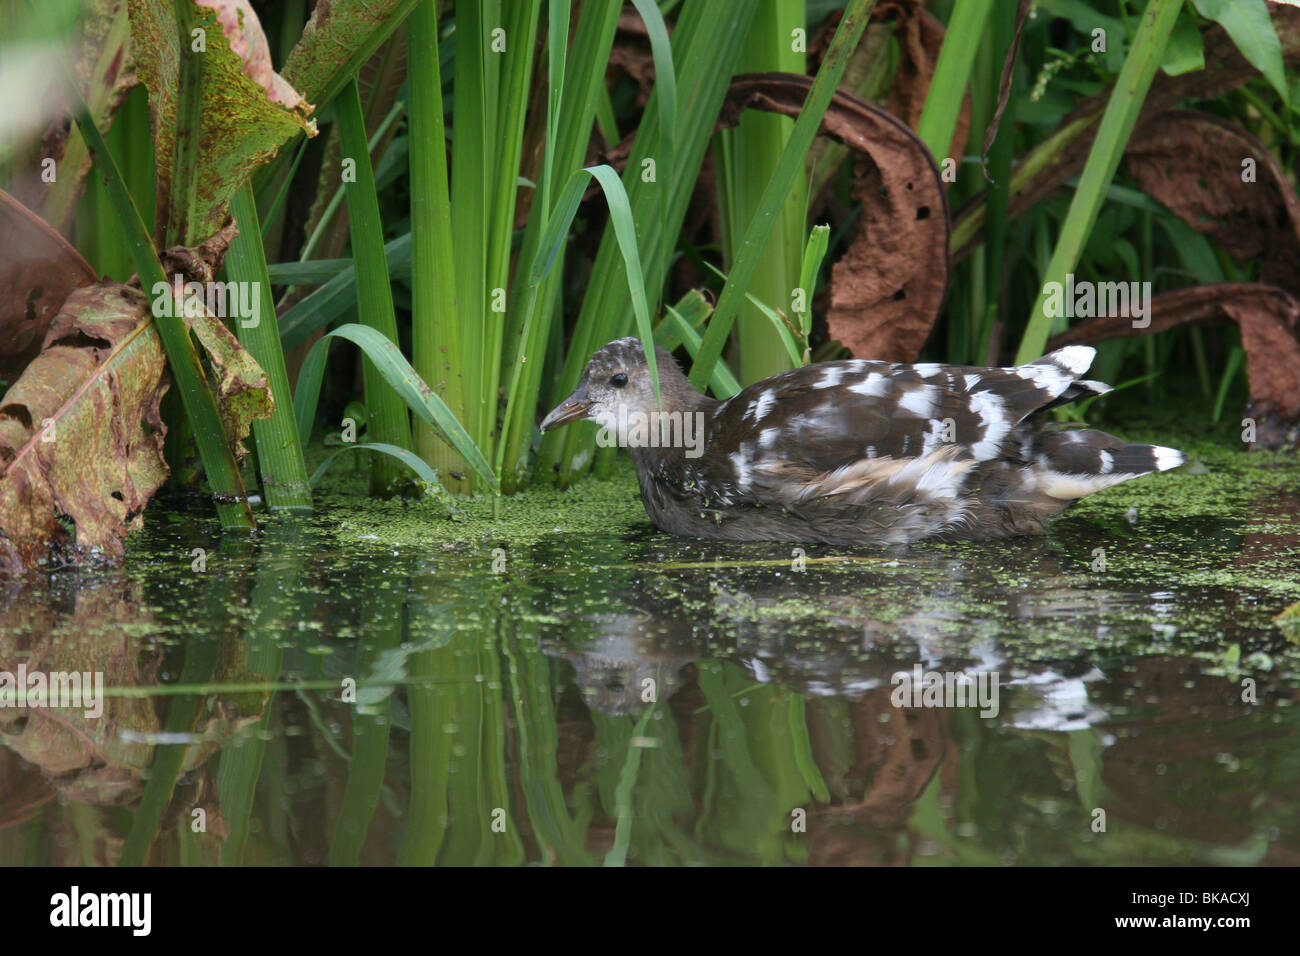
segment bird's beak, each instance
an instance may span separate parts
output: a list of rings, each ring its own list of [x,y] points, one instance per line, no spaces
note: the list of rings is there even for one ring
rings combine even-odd
[[[575,421],[584,419],[588,417],[587,413],[592,403],[588,398],[584,386],[580,385],[579,388],[548,414],[541,423],[540,430],[544,432],[555,429]]]

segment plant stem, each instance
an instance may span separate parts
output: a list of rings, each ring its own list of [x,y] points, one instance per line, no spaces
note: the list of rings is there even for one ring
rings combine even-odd
[[[917,134],[938,162],[949,155],[954,133],[975,59],[994,0],[956,0],[918,124]],[[950,157],[959,162],[962,157]]]
[[[690,375],[691,383],[701,389],[711,380],[713,368],[720,356],[738,309],[760,263],[762,252],[776,216],[784,203],[797,176],[804,174],[804,159],[851,55],[865,30],[875,0],[851,0],[838,26],[773,176],[746,231],[728,280],[722,292]]]
[[[173,316],[155,316],[154,323],[162,342],[186,416],[192,426],[223,529],[254,529],[256,524],[248,504],[242,480],[212,392],[183,318],[173,309]],[[168,282],[147,230],[117,167],[89,113],[88,109],[69,72],[66,87],[79,128],[111,199],[129,251],[143,286],[148,290]]]

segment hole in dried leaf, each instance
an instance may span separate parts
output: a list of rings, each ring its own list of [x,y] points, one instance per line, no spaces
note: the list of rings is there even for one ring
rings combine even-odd
[[[30,414],[25,406],[17,404],[12,404],[6,406],[0,407],[0,415],[7,416],[20,422],[25,429],[31,429],[32,421]]]
[[[918,208],[916,215],[917,220],[924,220],[929,218],[930,214],[930,210],[928,206],[923,206]]]

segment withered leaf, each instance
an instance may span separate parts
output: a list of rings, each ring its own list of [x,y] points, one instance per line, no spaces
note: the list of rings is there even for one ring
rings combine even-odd
[[[0,189],[0,380],[13,381],[39,352],[50,324],[72,289],[95,282],[97,278],[92,268],[63,237],[9,194]]]
[[[1224,119],[1190,110],[1170,110],[1155,116],[1135,132],[1125,152],[1126,169],[1144,192],[1161,202],[1193,228],[1206,235],[1237,260],[1261,261],[1260,280],[1300,294],[1300,201],[1280,164],[1265,145],[1240,127]]]
[[[169,471],[162,455],[165,431],[158,404],[167,386],[165,358],[146,297],[139,291],[107,280],[73,291],[51,324],[43,348],[0,402],[0,573],[21,573],[53,559],[79,564],[99,554],[112,561],[122,558],[126,533],[141,525],[141,514]],[[217,380],[218,405],[233,446],[247,436],[251,419],[269,416],[272,403],[264,372],[221,323],[206,313],[186,320],[202,346]],[[64,517],[75,524],[75,537],[64,527]]]
[[[300,101],[293,110],[274,100],[269,90],[247,75],[245,64],[223,32],[216,11],[234,0],[206,5],[190,4],[196,29],[202,30],[206,49],[200,53],[181,45],[175,10],[170,0],[128,0],[133,47],[138,75],[148,90],[154,140],[158,204],[155,232],[159,241],[172,234],[184,243],[192,243],[219,230],[227,218],[230,198],[243,185],[254,168],[273,157],[286,140],[300,132],[315,136],[315,126],[302,115],[311,108]],[[191,144],[195,167],[184,170],[185,183],[172,182],[178,142]],[[186,96],[199,100],[198,123],[192,128],[179,113]],[[202,75],[181,68],[194,56],[202,56]],[[193,80],[200,88],[181,90],[181,83]],[[182,202],[180,195],[192,189],[194,194]],[[239,33],[241,43],[249,41],[249,34]],[[276,96],[292,99],[281,89]]]
[[[71,539],[58,516],[68,516],[75,524],[75,559],[99,550],[110,558],[121,558],[126,532],[140,526],[143,509],[168,473],[163,457],[164,426],[158,407],[164,388],[165,357],[142,294],[115,283],[103,282],[73,291],[51,324],[43,349],[6,394],[0,408],[0,571],[21,572],[49,559],[51,550],[64,551]]]
[[[848,250],[832,268],[831,301],[828,319],[830,334],[858,357],[904,362],[915,358],[930,333],[946,295],[949,272],[950,221],[946,195],[936,163],[912,130],[900,118],[855,96],[837,90],[823,118],[821,131],[849,147],[860,161],[854,190],[862,205],[858,234]],[[734,79],[719,122],[733,126],[743,109],[753,107],[796,117],[813,82],[809,77],[786,74],[751,74]]]
[[[1172,77],[1162,72],[1157,74],[1148,92],[1135,131],[1137,136],[1146,122],[1188,100],[1213,100],[1245,84],[1260,73],[1238,51],[1234,42],[1217,22],[1201,32],[1208,68]],[[1007,218],[1013,219],[1063,187],[1067,180],[1081,171],[1089,154],[1099,120],[1109,100],[1113,87],[1082,101],[1061,120],[1052,136],[1043,142],[1056,144],[1054,153],[1034,157],[1041,167],[1012,193],[1008,203]],[[1269,9],[1288,69],[1295,69],[1300,62],[1300,7],[1270,3]],[[973,221],[982,227],[984,211],[982,196],[976,196],[957,215],[959,231],[970,236],[956,252],[956,259],[964,258],[981,240],[978,229],[961,228]],[[1073,130],[1073,135],[1060,136]]]

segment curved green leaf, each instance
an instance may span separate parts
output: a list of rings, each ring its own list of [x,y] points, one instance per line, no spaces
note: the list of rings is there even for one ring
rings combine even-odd
[[[314,419],[329,346],[333,338],[342,337],[358,345],[387,382],[417,416],[440,433],[441,437],[458,452],[475,472],[495,490],[498,486],[490,465],[468,433],[446,405],[415,372],[395,344],[375,329],[352,323],[329,332],[313,345],[301,369],[294,399],[294,408],[299,432],[305,443],[309,438]]]
[[[530,284],[536,286],[546,278],[558,255],[558,250],[571,225],[584,191],[587,177],[595,178],[605,194],[611,221],[624,261],[639,337],[644,347],[657,400],[659,396],[659,380],[654,346],[653,325],[650,315],[636,237],[636,229],[626,191],[620,178],[611,166],[603,164],[576,171],[570,178],[542,237],[530,276]]]
[[[314,489],[335,461],[346,452],[352,450],[367,450],[386,454],[403,462],[423,480],[430,483],[439,483],[439,476],[430,466],[412,452],[391,444],[377,443],[350,443],[324,460],[309,479],[310,486]]]

